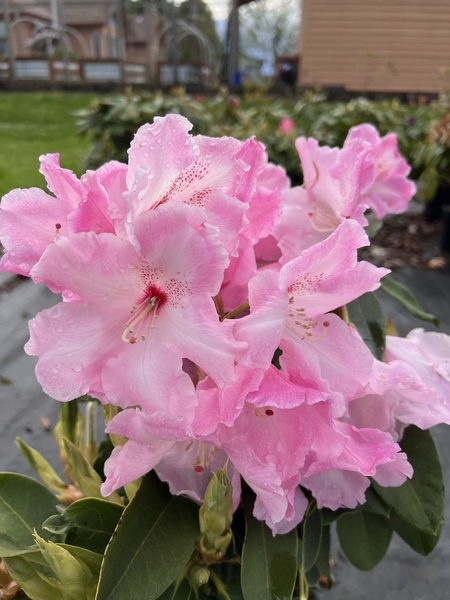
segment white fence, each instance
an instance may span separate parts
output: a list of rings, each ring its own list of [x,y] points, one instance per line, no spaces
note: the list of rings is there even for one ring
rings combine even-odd
[[[148,83],[147,65],[122,62],[113,59],[105,60],[72,60],[64,61],[60,59],[38,58],[15,58],[12,64],[8,59],[0,60],[0,82],[14,82],[29,81],[57,83],[109,83],[144,84]]]

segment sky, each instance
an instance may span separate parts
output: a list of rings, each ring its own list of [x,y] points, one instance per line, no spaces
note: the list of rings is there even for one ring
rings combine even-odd
[[[220,21],[226,19],[228,16],[230,4],[230,0],[205,0],[210,7],[215,17],[216,21]]]

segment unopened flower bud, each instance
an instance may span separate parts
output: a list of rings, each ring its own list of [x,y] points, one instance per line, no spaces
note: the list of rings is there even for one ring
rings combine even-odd
[[[63,600],[63,596],[60,590],[58,589],[56,580],[52,580],[39,573],[21,556],[16,556],[12,557],[8,557],[5,561],[10,574],[28,596],[34,600]]]
[[[195,585],[199,587],[205,584],[209,581],[210,575],[210,570],[205,567],[198,565],[194,565],[191,569],[189,574]]]
[[[36,470],[45,484],[53,491],[60,494],[64,492],[67,485],[63,482],[45,458],[37,451],[25,443],[20,437],[16,437],[15,441],[21,452],[32,468]]]
[[[217,474],[214,474],[206,490],[205,494],[204,503],[200,509],[199,513],[200,529],[202,535],[199,541],[199,550],[206,562],[210,564],[219,560],[223,557],[232,538],[231,528],[233,511],[232,500],[232,486],[226,474],[225,470],[219,470]]]
[[[55,574],[57,578],[59,587],[67,600],[85,600],[87,590],[92,584],[93,574],[87,565],[83,562],[77,559],[66,549],[52,542],[48,542],[35,533],[35,538],[38,545],[44,558]]]

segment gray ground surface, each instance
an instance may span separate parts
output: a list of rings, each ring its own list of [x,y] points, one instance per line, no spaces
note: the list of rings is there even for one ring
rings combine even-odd
[[[28,338],[27,321],[39,311],[57,302],[58,298],[41,285],[37,286],[26,280],[18,280],[5,273],[0,273],[0,471],[15,471],[33,476],[32,470],[23,459],[14,443],[14,437],[19,436],[54,463],[56,448],[51,431],[45,431],[40,422],[41,417],[49,418],[54,426],[60,405],[43,393],[35,378],[34,371],[35,359],[26,355],[22,349]],[[349,564],[335,544],[331,553],[335,562],[333,570],[335,585],[331,591],[319,595],[324,600],[448,600],[450,596],[450,525],[443,527],[441,540],[431,557],[423,558],[411,551],[398,537],[394,537],[386,557],[372,572],[362,573]],[[394,277],[409,287],[427,310],[436,314],[441,319],[441,330],[450,334],[450,272],[424,271],[411,267],[396,270]],[[384,307],[386,318],[392,318],[400,334],[405,335],[411,328],[424,326],[430,330],[435,329],[433,325],[420,322],[401,310],[397,304],[380,292],[379,297]],[[433,430],[443,464],[446,483],[450,489],[450,427],[440,426]],[[450,493],[446,502],[446,520],[450,523]]]

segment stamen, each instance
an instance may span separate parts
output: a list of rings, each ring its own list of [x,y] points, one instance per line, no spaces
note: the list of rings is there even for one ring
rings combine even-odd
[[[132,337],[128,338],[127,336],[132,333],[136,325],[142,321],[149,313],[153,311],[150,328],[154,328],[153,323],[154,318],[156,318],[156,311],[159,301],[159,299],[152,295],[149,300],[142,304],[142,305],[138,310],[134,305],[130,313],[133,314],[137,311],[136,317],[129,322],[124,324],[124,331],[122,335],[122,339],[124,342],[133,344],[137,342],[137,337]],[[145,336],[141,336],[141,339],[145,340]]]
[[[333,231],[338,227],[339,223],[338,219],[333,215],[328,214],[324,209],[316,205],[311,213],[307,213],[310,218],[311,226],[317,231],[322,233],[327,232]]]
[[[330,325],[330,321],[324,321],[323,324],[324,329],[320,335],[314,338],[312,333],[308,331],[313,329],[319,325],[319,322],[314,320],[312,317],[307,317],[305,314],[305,308],[288,307],[288,317],[294,317],[296,321],[287,320],[287,324],[304,340],[313,342],[317,342],[321,340],[325,337],[327,329]]]
[[[55,226],[56,234],[59,234],[60,232],[60,230],[62,226],[60,223],[56,223]]]

